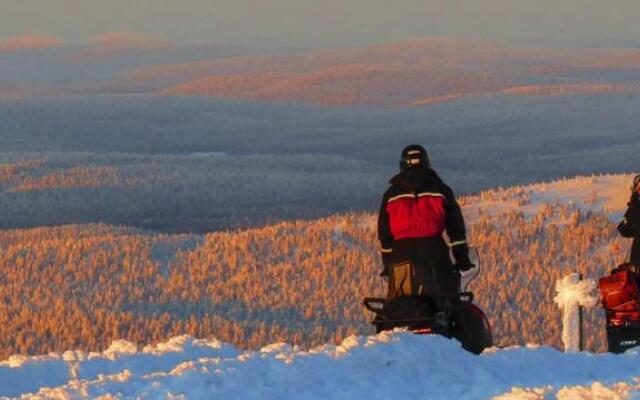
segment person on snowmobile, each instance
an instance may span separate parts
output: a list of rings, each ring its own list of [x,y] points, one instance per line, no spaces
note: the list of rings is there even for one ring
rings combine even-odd
[[[623,219],[620,223],[617,228],[621,235],[626,238],[633,238],[630,258],[629,262],[637,266],[640,266],[640,175],[638,175],[634,178],[631,197],[628,203],[628,208]]]
[[[384,268],[382,275],[388,278],[388,300],[406,296],[421,296],[425,295],[440,299],[457,297],[460,284],[460,271],[466,271],[474,267],[469,257],[469,249],[466,239],[466,231],[463,215],[451,189],[444,183],[431,166],[427,152],[423,146],[411,145],[402,150],[400,164],[401,172],[390,179],[390,187],[385,191],[379,213],[378,230]],[[446,230],[450,245],[447,245],[443,235]],[[455,265],[451,260],[449,246],[455,259]]]

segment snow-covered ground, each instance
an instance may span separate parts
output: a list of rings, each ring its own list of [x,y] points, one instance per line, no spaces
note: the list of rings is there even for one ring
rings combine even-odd
[[[471,196],[461,199],[464,203],[464,214],[473,219],[480,214],[496,215],[506,212],[516,210],[523,212],[525,216],[532,216],[536,214],[547,204],[574,205],[583,211],[605,212],[613,221],[618,222],[625,210],[630,194],[630,186],[633,180],[633,175],[598,175],[589,177],[578,177],[550,182],[505,188],[486,191],[476,196]]]
[[[0,395],[30,398],[171,398],[243,400],[294,399],[413,399],[545,399],[549,398],[576,399],[640,398],[640,351],[630,351],[623,355],[578,353],[565,354],[546,347],[518,347],[488,350],[482,356],[475,356],[462,350],[457,342],[436,336],[418,336],[403,331],[368,337],[349,337],[340,346],[328,345],[305,352],[284,344],[275,344],[254,352],[242,352],[216,340],[197,340],[187,336],[175,338],[166,343],[136,351],[136,346],[126,342],[116,342],[104,353],[69,352],[40,357],[15,357],[0,364]]]

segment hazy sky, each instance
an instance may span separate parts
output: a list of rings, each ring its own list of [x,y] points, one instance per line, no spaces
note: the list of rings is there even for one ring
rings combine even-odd
[[[0,0],[0,39],[31,32],[51,34],[69,42],[82,42],[100,33],[114,31],[132,31],[159,36],[176,41],[198,41],[255,46],[291,46],[302,47],[325,46],[346,46],[393,41],[422,36],[438,36],[487,37],[519,42],[536,42],[571,41],[581,44],[621,43],[627,45],[640,44],[640,0]]]

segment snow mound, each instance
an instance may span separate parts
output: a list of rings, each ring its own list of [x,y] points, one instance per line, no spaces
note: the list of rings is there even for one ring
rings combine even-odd
[[[565,354],[551,348],[531,346],[489,350],[479,357],[460,349],[458,342],[435,336],[421,336],[403,332],[392,332],[369,337],[349,337],[340,345],[327,345],[306,351],[284,344],[275,344],[258,351],[242,352],[216,340],[199,340],[185,336],[139,351],[130,343],[118,341],[103,353],[69,352],[38,357],[14,357],[0,364],[0,396],[20,396],[24,398],[130,398],[153,399],[157,398],[278,399],[382,399],[395,398],[418,399],[543,399],[552,396],[563,399],[629,398],[640,395],[640,352],[632,350],[622,355],[579,353]]]

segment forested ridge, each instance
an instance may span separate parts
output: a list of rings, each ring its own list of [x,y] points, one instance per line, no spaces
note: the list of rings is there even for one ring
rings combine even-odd
[[[635,169],[640,143],[638,132],[640,96],[621,94],[580,94],[542,98],[534,97],[493,96],[463,99],[457,102],[417,108],[329,107],[295,104],[271,104],[231,101],[227,99],[139,96],[79,96],[28,99],[13,103],[0,103],[0,229],[28,228],[77,224],[125,225],[167,233],[199,233],[262,226],[288,220],[315,219],[343,213],[369,211],[378,206],[379,197],[391,176],[397,172],[398,155],[408,143],[424,144],[437,171],[461,196],[500,186],[509,186],[592,173],[623,173]]]
[[[384,293],[383,282],[377,277],[380,267],[373,214],[353,213],[311,221],[283,222],[254,229],[195,235],[164,235],[136,229],[96,224],[0,231],[0,357],[18,353],[38,354],[65,349],[102,350],[117,338],[143,343],[154,343],[178,335],[213,336],[249,349],[280,340],[306,346],[339,340],[351,333],[370,334],[369,316],[360,305],[364,296]],[[623,259],[628,245],[617,236],[607,212],[584,211],[584,204],[532,201],[532,190],[513,188],[460,199],[469,220],[470,241],[482,254],[483,274],[472,284],[478,303],[488,311],[497,345],[535,343],[560,346],[560,315],[553,301],[556,279],[576,269],[589,277],[599,277]],[[604,350],[603,312],[595,310],[586,313],[587,347],[593,350]],[[518,206],[501,209],[492,203],[515,201]]]

